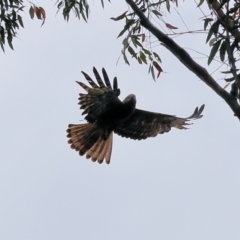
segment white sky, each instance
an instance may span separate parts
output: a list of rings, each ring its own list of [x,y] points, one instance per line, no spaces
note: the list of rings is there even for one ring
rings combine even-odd
[[[25,29],[19,32],[19,39],[14,40],[15,52],[6,47],[6,54],[1,53],[0,63],[1,67],[0,92],[1,126],[0,210],[0,239],[5,240],[103,240],[119,239],[210,240],[240,239],[240,198],[239,123],[227,105],[210,89],[161,46],[155,48],[163,61],[164,73],[155,83],[147,72],[148,67],[139,65],[130,59],[131,66],[126,66],[122,58],[116,66],[121,50],[121,39],[115,40],[122,27],[122,22],[117,23],[109,19],[119,15],[127,9],[125,2],[106,2],[104,11],[98,1],[91,1],[91,16],[87,24],[72,17],[67,24],[59,13],[55,17],[56,7],[53,1],[35,1],[45,8],[47,15],[46,24],[40,29],[41,22],[37,20],[31,21],[26,7],[24,18]],[[78,95],[81,89],[74,81],[79,80],[85,81],[81,73],[82,69],[93,77],[92,70],[93,65],[98,69],[105,67],[111,79],[117,75],[121,93],[121,99],[133,92],[137,97],[137,108],[185,117],[192,113],[195,107],[205,103],[204,117],[196,122],[187,131],[173,130],[169,133],[143,141],[134,141],[114,136],[113,154],[110,165],[93,163],[71,150],[67,143],[66,128],[69,123],[78,123],[83,118],[77,104]],[[193,3],[180,1],[178,10],[191,30],[203,28],[203,22],[199,19],[202,15]],[[192,34],[179,37],[175,39],[181,46],[191,48],[207,54],[211,48],[205,42],[206,34]],[[167,15],[170,24],[179,27],[179,31],[187,31],[176,11],[172,9],[172,16]],[[190,52],[194,58],[206,67],[207,58],[198,59],[198,54]],[[213,76],[218,80],[223,76],[216,72]],[[219,65],[212,64],[210,73]],[[226,84],[221,80],[220,85]]]

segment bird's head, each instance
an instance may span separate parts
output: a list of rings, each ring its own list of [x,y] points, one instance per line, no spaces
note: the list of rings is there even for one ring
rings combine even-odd
[[[129,104],[133,106],[134,106],[135,109],[136,103],[136,96],[133,94],[131,94],[127,96],[122,102],[125,104]]]

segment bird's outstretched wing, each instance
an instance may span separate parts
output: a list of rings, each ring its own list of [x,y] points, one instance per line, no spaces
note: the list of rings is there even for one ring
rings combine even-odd
[[[102,163],[105,158],[106,163],[110,163],[112,149],[113,135],[113,131],[117,134],[123,137],[139,140],[158,135],[169,131],[173,127],[180,129],[186,129],[186,125],[192,124],[188,121],[201,118],[204,107],[204,104],[198,109],[197,107],[194,112],[190,117],[184,118],[180,118],[175,116],[141,110],[135,108],[136,102],[135,94],[129,94],[122,102],[117,98],[120,94],[117,84],[117,78],[115,77],[113,81],[113,88],[105,71],[103,68],[102,71],[104,82],[95,68],[93,70],[96,79],[96,83],[84,72],[82,72],[86,79],[90,85],[90,87],[81,82],[76,82],[88,93],[84,94],[80,94],[79,100],[80,108],[83,109],[83,115],[86,114],[85,119],[90,123],[80,124],[70,124],[67,130],[69,141],[68,141],[72,148],[79,152],[81,156],[86,154],[86,157],[98,162]]]
[[[198,106],[190,117],[184,118],[175,117],[175,116],[152,112],[136,109],[130,117],[125,121],[120,124],[114,131],[117,134],[123,137],[139,140],[145,139],[149,137],[154,137],[158,135],[158,134],[162,134],[171,130],[171,126],[180,129],[187,129],[186,125],[190,125],[189,120],[200,119],[202,116],[201,114],[204,108],[203,104],[198,110]]]
[[[80,109],[84,109],[82,115],[87,114],[85,118],[87,121],[92,122],[96,121],[103,114],[113,107],[117,107],[115,106],[122,103],[118,98],[120,94],[120,90],[118,89],[117,78],[115,77],[113,81],[113,89],[112,87],[107,74],[103,67],[102,72],[104,79],[104,83],[95,67],[93,67],[93,71],[98,84],[98,86],[89,76],[89,75],[82,71],[82,73],[88,82],[92,86],[90,87],[81,82],[77,82],[81,87],[87,91],[87,94],[80,93],[79,101]]]

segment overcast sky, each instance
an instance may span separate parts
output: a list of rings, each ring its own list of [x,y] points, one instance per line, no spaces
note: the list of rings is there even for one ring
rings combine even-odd
[[[110,4],[106,0],[104,11],[98,1],[90,1],[91,11],[89,22],[79,21],[72,16],[67,24],[60,13],[56,16],[55,1],[33,1],[44,7],[47,13],[47,19],[42,29],[40,20],[30,20],[27,6],[24,18],[25,29],[19,32],[19,38],[14,40],[15,52],[6,47],[6,53],[1,53],[0,64],[1,68],[0,89],[1,129],[0,140],[1,146],[0,157],[1,161],[0,176],[0,240],[110,240],[114,239],[213,240],[240,240],[240,193],[239,122],[225,102],[221,99],[163,47],[155,42],[155,49],[161,57],[164,72],[155,83],[147,71],[149,67],[138,65],[135,61],[130,59],[131,66],[126,65],[121,57],[116,65],[122,46],[122,39],[115,39],[123,27],[122,22],[116,23],[109,18],[116,17],[128,9],[124,1],[114,1]],[[137,108],[185,117],[189,116],[197,106],[206,105],[203,118],[194,122],[187,131],[174,129],[170,132],[144,141],[134,141],[114,135],[111,165],[94,163],[70,149],[66,136],[66,128],[69,123],[80,123],[83,119],[78,104],[78,95],[81,89],[74,81],[85,81],[81,73],[82,69],[92,77],[92,66],[98,69],[105,68],[111,79],[117,75],[122,99],[132,92],[137,96]],[[178,10],[190,30],[203,29],[202,14],[192,2],[180,1]],[[205,34],[186,34],[174,39],[182,46],[206,53],[210,51]],[[178,32],[187,30],[177,12],[172,8],[172,15],[166,18],[170,24],[179,28]],[[209,69],[206,64],[207,59],[188,49],[194,58],[212,73],[218,64],[213,64]],[[213,75],[223,87],[225,84],[220,73],[216,72]]]

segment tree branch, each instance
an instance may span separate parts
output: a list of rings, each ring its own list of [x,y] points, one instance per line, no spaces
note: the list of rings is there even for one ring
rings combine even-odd
[[[137,6],[132,0],[125,0],[131,7],[135,14],[140,18],[142,26],[151,32],[171,53],[181,61],[183,65],[185,65],[188,69],[194,73],[216,93],[225,100],[232,110],[236,116],[240,119],[240,107],[238,103],[236,98],[223,89],[212,77],[207,71],[207,70],[194,61],[188,53],[171,39],[162,32],[152,24],[144,14]]]

